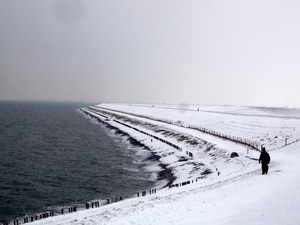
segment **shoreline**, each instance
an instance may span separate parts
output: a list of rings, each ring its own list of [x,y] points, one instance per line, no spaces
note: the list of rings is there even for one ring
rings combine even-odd
[[[126,136],[128,141],[133,145],[138,145],[136,146],[142,147],[148,150],[151,154],[152,155],[145,159],[145,161],[148,160],[150,161],[154,159],[155,161],[159,162],[159,166],[162,170],[157,173],[157,176],[158,174],[157,181],[163,180],[166,180],[166,184],[162,188],[168,187],[170,185],[175,181],[177,177],[173,173],[172,169],[166,167],[169,165],[164,163],[160,162],[161,156],[158,155],[153,152],[150,148],[133,137],[130,134],[123,131],[117,127],[113,126],[96,116],[86,111],[82,110],[82,108],[78,109],[86,115],[97,120],[99,122],[100,122],[112,130],[116,130],[117,133],[121,134]]]

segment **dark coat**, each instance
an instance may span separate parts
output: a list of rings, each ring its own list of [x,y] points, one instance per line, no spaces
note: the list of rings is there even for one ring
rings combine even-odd
[[[262,162],[262,164],[269,164],[270,162],[270,158],[269,154],[265,151],[262,151],[260,155],[259,162],[259,163]]]

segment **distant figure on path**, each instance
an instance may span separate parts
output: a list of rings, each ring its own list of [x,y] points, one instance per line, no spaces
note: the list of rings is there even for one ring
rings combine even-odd
[[[264,146],[261,151],[261,153],[259,159],[259,163],[261,163],[262,167],[262,175],[267,174],[268,172],[268,165],[270,162],[270,157],[268,153],[267,154],[266,150]]]

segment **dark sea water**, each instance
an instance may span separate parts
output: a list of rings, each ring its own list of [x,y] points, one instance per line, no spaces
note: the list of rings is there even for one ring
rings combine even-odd
[[[58,210],[62,207],[73,205],[84,205],[87,201],[105,199],[117,196],[130,197],[138,191],[154,186],[153,172],[146,169],[150,165],[157,163],[146,159],[151,156],[150,152],[145,148],[130,143],[130,139],[123,134],[110,128],[102,123],[98,123],[81,113],[77,109],[88,105],[72,103],[11,102],[0,102],[0,220],[9,220],[50,210]]]

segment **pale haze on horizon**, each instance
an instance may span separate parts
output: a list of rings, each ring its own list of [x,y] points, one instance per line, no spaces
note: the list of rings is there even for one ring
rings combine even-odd
[[[300,107],[300,1],[283,1],[279,0],[257,1],[190,1],[169,0],[155,1],[140,1],[58,0],[42,1],[38,0],[0,0],[0,100],[78,101],[93,102],[165,103],[172,104],[235,105],[269,106],[276,107]]]

